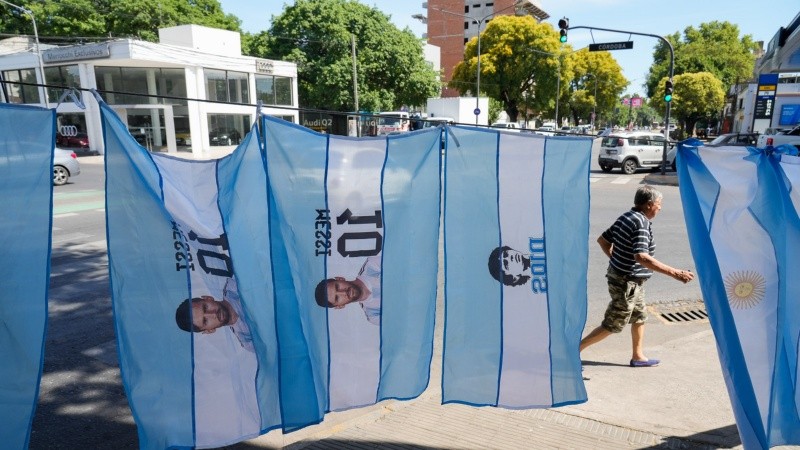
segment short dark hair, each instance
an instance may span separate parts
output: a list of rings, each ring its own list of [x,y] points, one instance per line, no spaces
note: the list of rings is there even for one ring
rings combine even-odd
[[[191,307],[190,299],[186,299],[180,303],[176,310],[175,320],[179,328],[188,332],[198,332],[202,331],[194,325],[191,319]],[[193,298],[191,301],[202,300],[199,298]]]
[[[327,283],[336,281],[332,278],[328,278],[330,279],[325,279],[319,282],[315,289],[315,298],[318,305],[324,307],[330,308],[331,305],[327,298]]]
[[[515,250],[507,246],[502,246],[494,249],[489,256],[488,265],[489,271],[493,278],[505,285],[510,286],[520,286],[526,284],[531,278],[532,276],[522,275],[517,278],[504,272],[502,266],[502,254],[509,250]]]

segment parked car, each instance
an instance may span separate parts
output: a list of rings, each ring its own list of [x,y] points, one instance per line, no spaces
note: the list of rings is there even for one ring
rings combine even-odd
[[[74,136],[66,136],[59,133],[56,137],[56,145],[63,147],[72,148],[81,148],[88,149],[89,147],[88,135],[85,133],[78,133]]]
[[[519,132],[521,129],[519,125],[515,122],[506,122],[502,121],[500,122],[496,122],[491,124],[491,128],[498,128],[503,130],[510,131]]]
[[[769,146],[777,147],[783,145],[793,145],[800,149],[800,124],[792,129],[780,131],[772,134],[764,134],[759,136],[757,146],[761,148]]]
[[[598,162],[603,172],[611,172],[612,168],[620,167],[625,174],[634,174],[638,168],[648,168],[655,169],[660,168],[663,157],[663,151],[665,140],[663,135],[652,132],[638,131],[636,132],[616,132],[602,138]],[[667,165],[674,166],[675,153],[673,142],[668,142]]]
[[[759,134],[757,133],[726,133],[720,135],[707,144],[707,146],[756,146]]]
[[[241,135],[238,130],[234,129],[227,129],[223,128],[211,131],[209,134],[210,145],[214,146],[227,145],[225,146],[234,145],[238,145],[241,140]]]
[[[188,132],[177,132],[177,130],[175,134],[176,140],[176,144],[179,146],[190,146],[192,145],[191,134]]]
[[[58,186],[66,184],[70,177],[80,174],[80,165],[75,152],[70,150],[65,150],[57,147],[54,149],[53,172],[53,184]]]

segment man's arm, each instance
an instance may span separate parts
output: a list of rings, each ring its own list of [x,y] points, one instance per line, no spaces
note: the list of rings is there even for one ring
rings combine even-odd
[[[613,247],[613,243],[607,241],[602,235],[598,237],[597,242],[600,246],[604,253],[610,258],[611,258]]]
[[[644,267],[657,272],[662,273],[684,283],[686,283],[694,279],[694,274],[690,271],[676,269],[663,263],[662,263],[647,253],[637,253],[635,256],[635,261]]]

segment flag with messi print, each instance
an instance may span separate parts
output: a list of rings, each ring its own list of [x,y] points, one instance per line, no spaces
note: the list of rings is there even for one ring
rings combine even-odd
[[[106,151],[106,204],[110,281],[122,379],[137,426],[140,448],[219,447],[260,435],[281,425],[277,354],[268,224],[268,189],[257,135],[251,131],[232,155],[213,160],[188,160],[146,151],[130,135],[123,121],[100,99]]]
[[[445,250],[445,319],[442,379],[442,400],[480,406],[497,406],[511,408],[551,407],[586,401],[578,346],[586,318],[589,214],[589,166],[592,139],[569,137],[547,137],[467,127],[448,127],[445,164],[444,228]]]
[[[695,139],[680,144],[677,162],[681,196],[692,253],[696,264],[706,307],[715,336],[722,369],[740,436],[745,448],[767,448],[778,445],[800,444],[800,398],[798,394],[798,340],[800,336],[800,286],[796,272],[800,258],[800,222],[797,215],[799,178],[797,166],[796,148],[787,146],[763,149],[748,147],[707,147]]]
[[[272,197],[271,234],[279,335],[282,398],[294,400],[283,404],[284,429],[290,430],[321,421],[325,412],[369,405],[388,398],[407,399],[420,395],[428,384],[432,349],[438,261],[441,131],[437,128],[388,136],[359,138],[321,134],[281,120],[264,117],[266,163]]]
[[[3,200],[3,211],[0,215],[0,271],[3,281],[0,290],[0,355],[0,431],[0,441],[5,448],[27,448],[30,440],[31,426],[37,400],[42,369],[50,269],[53,181],[53,158],[56,118],[55,110],[29,106],[0,103],[0,196]]]

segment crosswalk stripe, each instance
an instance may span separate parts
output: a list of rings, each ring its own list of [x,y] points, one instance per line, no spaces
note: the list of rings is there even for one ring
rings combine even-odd
[[[628,183],[631,179],[630,177],[619,177],[614,180],[610,182],[613,184],[624,184]]]

